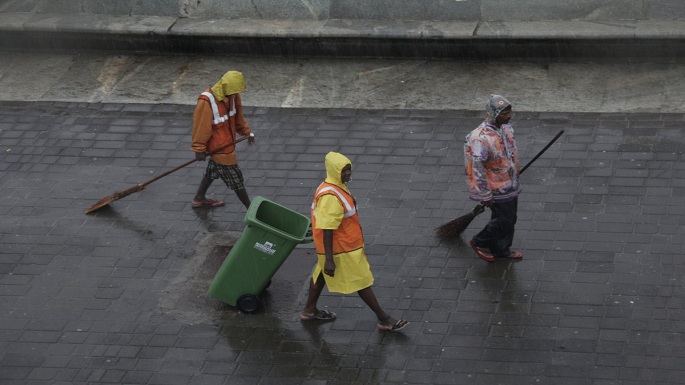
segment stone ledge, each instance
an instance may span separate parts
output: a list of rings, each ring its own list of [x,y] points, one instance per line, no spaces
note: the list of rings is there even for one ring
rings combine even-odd
[[[583,39],[599,38],[603,39],[640,38],[685,39],[685,21],[655,21],[651,20],[606,22],[579,21],[531,21],[509,22],[469,21],[404,21],[333,19],[320,21],[314,20],[208,19],[182,18],[159,16],[118,16],[87,14],[66,14],[0,13],[0,31],[42,32],[49,31],[94,33],[119,33],[128,34],[151,33],[174,35],[243,37],[342,38],[354,37],[420,39],[440,38],[451,39],[505,38],[514,39],[544,38]]]
[[[685,21],[627,21],[610,23],[583,21],[471,22],[347,20],[304,21],[300,20],[204,19],[149,16],[67,15],[19,13],[0,13],[0,42],[5,49],[53,49],[122,50],[185,53],[228,53],[238,55],[365,57],[458,58],[478,59],[507,56],[525,57],[630,56],[659,56],[680,57],[685,55]]]
[[[167,33],[178,19],[174,17],[144,16],[114,16],[86,14],[88,15],[62,14],[5,13],[0,13],[0,32],[55,32],[78,33],[115,33],[134,34],[157,33],[162,34]]]
[[[480,23],[478,30],[474,35],[481,38],[497,38],[520,39],[534,38],[551,39],[654,39],[685,39],[685,21],[666,21],[662,22],[648,21],[618,21],[614,23],[582,21],[530,21],[528,22],[484,22]]]
[[[538,0],[375,0],[368,1],[348,0],[201,0],[118,0],[0,0],[0,12],[18,12],[84,14],[97,14],[119,16],[162,16],[202,18],[291,20],[366,19],[393,21],[397,20],[470,21],[581,20],[611,22],[622,20],[685,20],[685,7],[681,0],[623,0],[619,1],[597,0],[544,1]]]

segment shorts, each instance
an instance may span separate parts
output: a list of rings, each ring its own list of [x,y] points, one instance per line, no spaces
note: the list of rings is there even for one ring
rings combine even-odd
[[[234,191],[244,189],[244,182],[243,175],[238,165],[222,165],[217,163],[210,159],[209,159],[206,170],[204,175],[210,179],[214,180],[219,178],[222,179],[228,188]]]

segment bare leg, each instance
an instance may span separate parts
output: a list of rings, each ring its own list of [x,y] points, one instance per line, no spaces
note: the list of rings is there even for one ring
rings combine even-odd
[[[206,193],[208,189],[211,185],[213,181],[213,180],[209,178],[205,175],[202,179],[199,186],[195,196],[193,200],[196,202],[204,202],[206,199]]]
[[[371,287],[369,287],[358,291],[358,294],[360,297],[371,309],[375,313],[378,320],[385,320],[387,319],[386,323],[391,321],[394,322],[394,319],[390,318],[387,313],[383,310],[378,301]]]
[[[308,295],[307,302],[303,310],[303,313],[313,314],[319,311],[316,306],[319,298],[323,290],[325,285],[325,281],[322,272],[316,280],[310,278],[310,283]]]
[[[389,315],[381,308],[371,287],[368,287],[357,292],[362,299],[374,312],[378,320],[378,329],[392,331],[394,332],[402,330],[409,323],[405,320],[399,320],[395,319]]]
[[[243,204],[248,209],[251,203],[250,199],[245,188],[241,188],[243,189],[235,190],[235,192],[239,199]]]

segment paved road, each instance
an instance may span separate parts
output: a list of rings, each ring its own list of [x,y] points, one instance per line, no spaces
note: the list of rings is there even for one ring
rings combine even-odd
[[[188,135],[192,106],[186,103],[134,104],[87,98],[71,101],[0,101],[0,245],[0,382],[11,384],[429,384],[683,384],[683,223],[685,187],[683,183],[684,114],[655,111],[637,113],[568,112],[562,102],[554,112],[519,111],[515,123],[522,159],[528,159],[562,128],[567,132],[524,176],[515,246],[526,254],[522,261],[486,263],[475,256],[462,239],[441,243],[431,230],[474,206],[465,197],[460,139],[480,121],[481,111],[437,108],[357,109],[357,103],[329,108],[247,107],[246,113],[258,136],[258,146],[239,148],[249,191],[306,214],[313,190],[323,175],[323,155],[331,149],[346,153],[354,163],[352,190],[357,198],[380,302],[394,315],[412,321],[404,334],[378,333],[371,313],[356,297],[325,294],[320,304],[338,313],[340,319],[328,324],[302,324],[297,318],[313,256],[310,246],[298,247],[275,278],[265,297],[266,311],[248,316],[206,297],[206,285],[243,225],[244,208],[218,185],[211,190],[213,196],[229,200],[226,208],[192,211],[190,201],[203,168],[200,164],[187,167],[89,216],[82,211],[99,199],[150,178],[188,159]],[[36,83],[26,87],[27,92],[59,92],[59,83]],[[482,216],[466,231],[465,240],[486,222]],[[2,76],[3,83],[22,84],[21,78]],[[77,79],[75,67],[69,67],[70,79]],[[143,60],[124,58],[121,65]],[[214,78],[215,69],[202,75]],[[14,64],[3,71],[18,71]]]

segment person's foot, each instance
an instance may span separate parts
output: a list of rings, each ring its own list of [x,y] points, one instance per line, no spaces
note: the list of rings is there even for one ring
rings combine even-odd
[[[313,312],[307,312],[303,310],[300,314],[300,320],[303,321],[318,320],[331,321],[337,318],[335,313],[325,310],[321,310],[317,309]]]
[[[379,331],[383,331],[398,332],[404,328],[410,323],[404,319],[396,320],[389,316],[381,320],[378,320],[377,325]]]
[[[225,202],[221,200],[207,199],[205,199],[201,201],[195,200],[193,200],[191,204],[192,208],[211,207],[220,207],[225,205]]]
[[[492,255],[488,249],[479,247],[475,244],[473,240],[471,240],[468,242],[471,247],[481,259],[482,259],[489,262],[494,262],[496,258]]]
[[[512,249],[506,257],[506,258],[515,259],[521,259],[523,258],[523,254],[522,252],[514,251]]]

